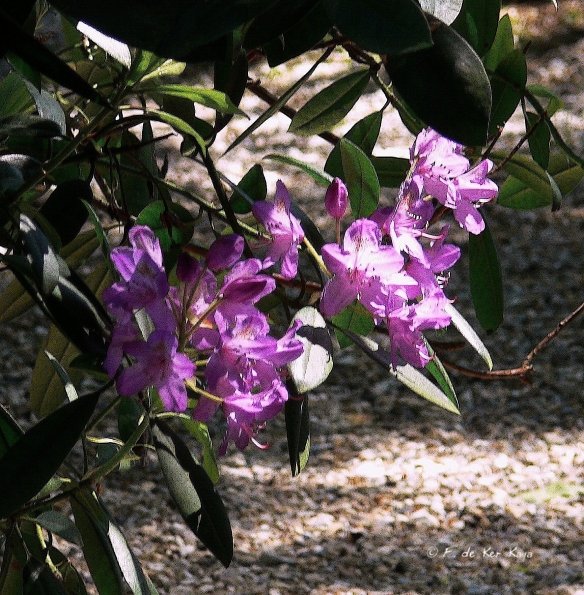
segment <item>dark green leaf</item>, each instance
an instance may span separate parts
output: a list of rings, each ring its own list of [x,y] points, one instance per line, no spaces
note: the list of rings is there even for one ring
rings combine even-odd
[[[76,523],[83,540],[83,551],[86,562],[94,582],[100,595],[124,595],[125,592],[120,565],[109,537],[110,519],[95,496],[92,490],[86,488],[76,492],[70,500]]]
[[[378,157],[372,156],[371,161],[377,174],[379,181],[381,187],[386,187],[395,188],[399,187],[404,180],[410,168],[410,163],[408,159],[404,158],[385,156]]]
[[[482,327],[488,332],[492,332],[496,330],[503,320],[504,306],[502,276],[500,264],[493,239],[487,225],[479,235],[469,234],[469,266],[471,294],[477,318]]]
[[[332,128],[343,119],[355,104],[362,94],[369,80],[369,70],[359,70],[336,81],[311,98],[293,117],[289,128],[289,132],[308,136],[314,134],[319,134]]]
[[[185,521],[189,527],[201,541],[224,566],[229,566],[233,556],[233,538],[230,524],[224,505],[211,480],[203,469],[193,457],[189,449],[180,438],[162,420],[156,419],[150,422],[155,446],[165,479],[172,497]]]
[[[374,330],[374,324],[371,314],[365,310],[361,304],[357,303],[348,307],[340,313],[333,317],[332,321],[335,327],[336,335],[341,348],[347,347],[353,343],[350,337],[345,331],[362,336],[367,336]]]
[[[35,522],[52,533],[53,533],[74,544],[81,546],[83,545],[82,537],[74,522],[63,514],[52,510],[43,512],[35,518]]]
[[[48,416],[35,425],[17,440],[9,449],[0,460],[0,492],[2,496],[0,503],[0,518],[5,518],[37,494],[57,471],[79,438],[94,410],[99,398],[98,394],[85,396],[65,405]]]
[[[8,48],[12,52],[34,68],[57,83],[95,102],[99,105],[109,107],[109,102],[64,62],[56,56],[41,43],[32,36],[24,31],[15,20],[10,17],[7,13],[0,9],[0,36]]]
[[[494,72],[503,59],[514,51],[514,38],[512,26],[510,18],[508,14],[501,17],[498,24],[495,38],[490,49],[484,58],[484,62],[485,68],[489,71]]]
[[[142,211],[137,219],[137,224],[149,226],[154,232],[160,241],[163,252],[169,251],[174,246],[183,246],[189,242],[192,237],[194,229],[194,223],[193,218],[189,211],[181,205],[176,203],[166,203],[162,201],[158,201],[151,204]]]
[[[358,122],[345,134],[344,138],[350,141],[359,147],[366,155],[370,157],[377,141],[380,131],[383,114],[381,111],[370,114]],[[329,155],[324,167],[325,171],[333,177],[342,177],[343,173],[341,156],[340,151],[340,145],[337,143]]]
[[[434,46],[429,48],[395,57],[388,57],[386,64],[387,71],[397,91],[414,113],[429,126],[446,136],[468,146],[482,146],[486,142],[491,110],[491,90],[489,81],[480,59],[468,43],[450,27],[434,19],[430,19]]]
[[[18,424],[1,403],[0,406],[0,459],[8,451],[9,447],[15,443],[22,435],[23,431]]]
[[[219,3],[202,0],[128,0],[121,2],[114,0],[103,0],[98,3],[73,0],[54,0],[53,5],[73,20],[86,22],[105,34],[125,42],[131,46],[148,50],[158,55],[188,61],[198,47],[207,46],[207,53],[213,51],[213,55],[217,56],[217,48],[212,47],[212,42],[226,40],[226,35],[265,10],[272,4],[274,0],[223,0]],[[224,54],[227,49],[223,41],[220,54]],[[199,53],[194,55],[199,59],[205,57]]]
[[[234,104],[226,94],[220,91],[195,87],[187,85],[174,84],[158,85],[149,83],[139,87],[143,91],[154,92],[158,94],[183,98],[195,103],[202,105],[223,113],[244,115],[242,111]]]
[[[88,217],[88,212],[83,202],[84,200],[91,204],[93,200],[93,194],[89,182],[82,180],[69,180],[58,185],[39,210],[41,214],[52,226],[59,236],[62,245],[65,246],[77,236]]]
[[[304,350],[301,356],[287,365],[291,378],[300,394],[303,394],[319,386],[325,381],[333,367],[332,353],[333,349],[332,341],[326,326],[325,320],[314,307],[304,307],[295,314],[293,321],[300,320],[304,323],[294,335],[304,345]]]
[[[439,388],[435,385],[419,370],[408,364],[402,365],[398,364],[394,366],[392,354],[370,338],[362,336],[347,329],[343,330],[339,329],[339,333],[343,333],[347,335],[347,340],[356,345],[369,357],[393,376],[399,381],[419,395],[431,402],[447,410],[456,414],[460,414],[457,404]]]
[[[245,214],[250,212],[255,201],[266,199],[267,191],[267,186],[263,170],[260,164],[255,164],[244,176],[233,190],[233,194],[230,198],[230,203],[235,213],[241,214]]]
[[[33,101],[21,75],[15,72],[9,72],[0,82],[0,118],[5,116],[20,114],[33,107]]]
[[[120,400],[118,407],[118,429],[121,440],[125,443],[129,439],[136,430],[142,420],[144,413],[144,407],[137,401],[133,398],[125,397]]]
[[[265,45],[264,50],[268,59],[268,64],[273,67],[301,55],[309,50],[319,42],[333,26],[333,22],[324,6],[324,0],[315,3],[311,1],[306,9],[301,11],[298,18],[288,21],[282,34],[275,40]]]
[[[219,472],[216,458],[208,428],[205,423],[192,419],[186,419],[182,418],[183,424],[189,432],[197,441],[203,449],[203,455],[202,466],[209,477],[214,484],[219,480]]]
[[[21,136],[45,138],[53,138],[61,135],[61,131],[59,125],[52,121],[39,116],[23,114],[4,116],[0,118],[0,137],[5,136]]]
[[[46,563],[41,562],[32,557],[25,566],[23,571],[24,581],[23,591],[28,595],[69,595],[65,589],[64,585],[56,577]]]
[[[550,144],[551,136],[549,128],[545,120],[532,112],[526,111],[524,114],[526,126],[526,131],[532,131],[528,138],[531,155],[536,163],[545,170],[549,166],[550,152]]]
[[[396,55],[428,47],[432,44],[428,24],[420,7],[411,0],[361,0],[357,3],[353,0],[325,0],[325,6],[342,34],[364,49],[379,54],[385,54]]]
[[[369,216],[374,212],[378,205],[380,193],[380,186],[376,171],[368,156],[356,145],[345,139],[341,139],[339,143],[343,173],[342,178],[347,186],[352,213],[356,219]]]
[[[525,56],[522,50],[517,49],[505,56],[491,76],[492,98],[492,109],[489,133],[494,134],[499,126],[503,126],[515,111],[522,97],[527,78],[527,69]]]
[[[428,363],[425,368],[434,378],[444,393],[458,409],[459,405],[454,388],[446,370],[441,362],[429,345],[428,351],[432,358]]]
[[[288,387],[289,397],[285,404],[284,408],[288,448],[292,476],[298,475],[305,467],[308,462],[310,447],[309,407],[308,394],[299,394],[294,385],[291,383]]]
[[[225,93],[230,99],[234,105],[239,105],[247,85],[248,75],[248,67],[247,54],[242,48],[232,63],[230,62],[216,62],[214,66],[214,85],[217,90]],[[218,113],[215,122],[215,131],[216,133],[223,129],[234,116],[231,114]]]
[[[27,87],[35,103],[39,116],[55,122],[59,127],[62,135],[66,135],[66,118],[62,107],[52,94],[43,89],[37,90],[31,83],[26,82]]]
[[[323,238],[319,229],[312,220],[295,202],[291,202],[290,211],[299,220],[305,235],[305,238],[310,242],[317,252],[320,252],[325,243]]]
[[[453,28],[459,32],[471,45],[480,57],[484,56],[491,47],[496,36],[501,8],[501,0],[465,0],[461,12],[452,24]]]
[[[550,90],[540,85],[529,85],[527,88],[530,93],[537,97],[541,97],[548,100],[548,104],[545,108],[547,114],[550,118],[559,110],[563,109],[564,105],[563,100]]]

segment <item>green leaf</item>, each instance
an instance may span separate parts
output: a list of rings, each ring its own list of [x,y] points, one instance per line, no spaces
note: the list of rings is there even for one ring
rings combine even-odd
[[[298,19],[288,21],[282,34],[272,41],[264,46],[269,66],[273,67],[303,54],[309,50],[324,38],[333,25],[332,19],[324,7],[325,2],[321,0],[316,2],[308,2],[306,7],[300,11]],[[282,4],[289,4],[288,1]]]
[[[195,87],[187,85],[172,84],[160,85],[153,85],[149,83],[138,88],[142,91],[154,92],[158,94],[183,98],[223,113],[245,115],[244,112],[237,107],[226,94],[220,91]]]
[[[559,110],[563,109],[564,105],[563,100],[550,90],[540,85],[528,85],[527,87],[528,91],[535,96],[550,100],[545,108],[547,114],[550,118]]]
[[[267,195],[267,186],[265,176],[261,164],[255,164],[244,176],[233,190],[233,193],[229,200],[234,212],[238,214],[245,214],[251,212],[254,202],[261,200],[265,200]]]
[[[16,511],[19,507],[35,496],[57,471],[79,438],[91,416],[99,398],[99,394],[92,394],[78,399],[65,405],[40,421],[19,438],[9,449],[0,460],[0,492],[2,496],[0,503],[0,518],[4,518]]]
[[[216,458],[211,438],[206,424],[197,420],[181,418],[185,426],[189,432],[203,448],[203,455],[202,466],[209,477],[214,484],[219,480],[219,472]]]
[[[366,87],[369,80],[369,70],[365,69],[350,74],[334,82],[309,100],[293,117],[288,132],[308,136],[321,133],[331,129],[341,121],[349,112],[361,96]]]
[[[333,367],[332,353],[333,349],[332,341],[326,326],[326,322],[316,308],[310,307],[304,307],[296,313],[292,320],[292,324],[298,320],[302,321],[302,326],[296,331],[295,336],[303,345],[304,350],[301,356],[288,364],[288,370],[299,394],[303,394],[319,386],[325,381]]]
[[[453,28],[459,32],[471,45],[481,57],[485,55],[491,47],[495,38],[497,32],[501,7],[501,0],[465,0],[461,12],[452,24]],[[434,16],[441,18],[438,14]]]
[[[489,133],[494,134],[499,126],[504,126],[507,121],[514,113],[522,98],[527,78],[527,69],[525,56],[522,50],[517,49],[503,58],[491,76],[492,100],[492,109]]]
[[[383,156],[379,157],[373,156],[370,159],[376,171],[379,181],[381,187],[386,187],[395,188],[399,187],[404,180],[410,168],[410,164],[408,159],[388,156]]]
[[[88,211],[82,201],[93,202],[93,193],[89,182],[85,180],[75,179],[59,183],[39,210],[40,214],[50,223],[59,236],[63,247],[76,238],[88,217]]]
[[[354,334],[362,336],[366,336],[372,332],[375,326],[371,315],[360,303],[355,303],[333,317],[332,320],[340,347],[345,348],[352,344],[351,336]]]
[[[328,187],[334,178],[326,172],[319,169],[305,162],[287,155],[273,154],[269,154],[263,158],[267,159],[295,167],[312,177],[317,183],[323,186]]]
[[[428,363],[425,368],[434,378],[438,383],[439,386],[446,395],[455,406],[458,407],[458,402],[454,388],[446,370],[443,365],[430,346],[428,344],[428,350],[432,358]]]
[[[288,388],[289,392],[289,397],[284,407],[288,449],[292,475],[293,477],[299,474],[305,467],[308,461],[310,448],[309,405],[309,398],[307,393],[300,395],[293,384]]]
[[[33,107],[33,100],[21,75],[15,72],[9,72],[0,82],[0,118],[11,115],[13,116],[24,113]]]
[[[505,13],[499,21],[495,37],[491,47],[484,58],[484,62],[485,68],[489,71],[494,72],[503,59],[509,55],[514,51],[514,38],[511,21],[509,15]]]
[[[443,392],[418,370],[409,364],[393,366],[391,353],[385,350],[377,343],[369,338],[358,335],[346,329],[341,331],[366,354],[398,380],[417,394],[437,405],[453,413],[460,414],[457,404],[450,399],[448,395]]]
[[[224,154],[225,155],[239,144],[282,108],[290,99],[304,84],[312,75],[320,63],[324,61],[330,55],[331,51],[325,51],[322,55],[302,77],[301,77],[289,88],[259,117],[229,145]]]
[[[380,186],[375,169],[368,156],[356,145],[345,139],[341,139],[339,143],[343,173],[342,178],[347,186],[351,208],[355,219],[367,217],[373,213],[378,205],[380,193]]]
[[[109,103],[106,99],[64,62],[56,56],[39,41],[22,29],[18,23],[7,14],[4,10],[0,10],[0,36],[8,49],[32,67],[57,83],[102,106],[109,107]]]
[[[73,521],[63,514],[52,510],[51,510],[40,513],[34,520],[36,523],[49,531],[61,537],[71,543],[81,546],[83,545],[81,534]]]
[[[545,170],[549,166],[550,152],[550,146],[551,134],[546,121],[533,112],[525,111],[524,115],[526,127],[526,131],[533,129],[528,139],[531,155],[536,163]]]
[[[428,47],[432,44],[429,27],[422,11],[416,3],[410,0],[361,0],[357,3],[353,0],[325,0],[325,6],[342,34],[365,50],[380,54],[396,55]]]
[[[381,126],[383,112],[379,111],[371,114],[367,116],[358,122],[345,134],[344,138],[350,141],[359,147],[366,155],[370,157],[377,141]],[[329,155],[324,167],[325,171],[333,177],[342,177],[343,173],[341,156],[340,151],[340,145],[338,142]]]
[[[124,595],[125,591],[123,583],[121,567],[109,537],[110,520],[92,490],[88,488],[83,488],[74,493],[70,500],[77,527],[81,534],[83,542],[83,551],[86,562],[94,582],[100,595]]]
[[[118,429],[120,437],[123,442],[127,442],[136,430],[143,419],[144,412],[144,408],[135,398],[125,397],[120,400],[118,407]]]
[[[462,335],[488,365],[489,370],[493,368],[492,359],[486,347],[483,343],[480,338],[472,327],[468,322],[451,304],[447,304],[444,308],[445,312],[450,315],[452,324],[457,328]]]
[[[146,207],[139,215],[136,222],[140,225],[147,225],[153,230],[160,242],[163,252],[166,252],[175,246],[184,246],[191,240],[194,230],[194,221],[192,216],[186,208],[179,204],[170,202],[157,201]]]
[[[182,119],[167,112],[159,110],[146,110],[145,114],[149,119],[161,122],[167,124],[184,136],[189,137],[199,145],[199,149],[203,152],[207,151],[204,139],[201,136],[193,127]]]
[[[25,114],[4,116],[0,118],[0,137],[17,136],[43,138],[47,139],[61,136],[61,131],[59,125],[53,121],[38,116]]]
[[[18,439],[24,433],[18,424],[1,403],[0,406],[0,459]]]
[[[439,19],[448,25],[452,24],[459,14],[464,3],[463,0],[420,0],[419,2],[421,9]]]
[[[247,86],[248,74],[248,67],[247,54],[242,48],[232,62],[216,62],[214,66],[214,85],[217,90],[225,93],[234,105],[239,105]],[[218,113],[215,122],[215,133],[217,133],[225,127],[234,116],[231,114]]]
[[[272,4],[272,0],[223,0],[219,3],[202,0],[126,0],[122,2],[115,0],[103,0],[98,3],[89,2],[85,3],[74,0],[55,0],[54,6],[74,21],[82,20],[107,35],[124,42],[131,46],[146,49],[157,55],[188,61],[193,57],[201,60],[209,56],[205,53],[201,55],[196,50],[201,47],[207,47],[211,52],[213,42],[225,40],[227,35],[265,10]]]
[[[233,556],[233,538],[230,524],[224,505],[211,480],[203,469],[193,457],[189,449],[177,434],[159,419],[152,419],[151,426],[154,444],[169,491],[187,525],[210,551],[225,567],[229,566]]]
[[[395,57],[388,57],[385,65],[389,76],[399,94],[416,116],[443,135],[453,139],[464,145],[471,146],[482,146],[486,142],[491,111],[491,89],[487,75],[480,59],[468,43],[450,27],[434,19],[430,19],[432,33],[433,47]]]
[[[480,324],[488,332],[494,332],[503,321],[504,309],[502,274],[499,260],[493,239],[488,227],[486,225],[484,230],[478,235],[470,234],[469,241],[469,266],[471,294],[476,314]]]

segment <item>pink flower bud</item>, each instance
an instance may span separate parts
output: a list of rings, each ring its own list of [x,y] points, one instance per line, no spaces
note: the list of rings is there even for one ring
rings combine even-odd
[[[339,220],[344,216],[348,202],[348,189],[340,178],[336,177],[332,182],[327,190],[325,198],[325,204],[327,211],[334,219]]]

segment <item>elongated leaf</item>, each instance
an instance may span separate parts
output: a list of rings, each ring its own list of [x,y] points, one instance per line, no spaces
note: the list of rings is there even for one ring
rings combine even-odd
[[[233,190],[233,194],[230,198],[230,203],[235,212],[239,214],[245,214],[251,212],[254,202],[261,200],[265,200],[267,195],[267,186],[265,176],[261,164],[255,164],[244,176]]]
[[[1,403],[0,406],[0,459],[18,439],[24,433],[18,424]]]
[[[125,44],[109,36],[104,34],[86,23],[79,21],[77,25],[77,29],[86,36],[98,46],[128,69],[131,68],[132,57],[129,47]]]
[[[283,107],[290,99],[304,84],[312,75],[319,65],[330,55],[331,51],[325,51],[322,55],[302,77],[282,94],[279,99],[275,102],[242,133],[229,145],[224,154],[226,154],[238,145]]]
[[[205,141],[197,131],[189,124],[180,118],[177,117],[170,113],[159,110],[147,110],[145,113],[150,119],[170,125],[173,129],[182,134],[192,138],[199,145],[199,149],[204,153],[206,149]]]
[[[463,0],[420,0],[420,5],[423,10],[428,13],[439,19],[448,25],[452,24],[460,12],[463,5]]]
[[[492,101],[492,109],[489,133],[494,134],[499,126],[503,126],[515,111],[521,100],[527,79],[527,69],[525,56],[522,50],[516,49],[504,57],[491,77]]]
[[[514,38],[512,24],[509,15],[507,14],[501,17],[498,24],[495,37],[491,47],[484,58],[485,69],[494,72],[503,59],[514,51]]]
[[[381,188],[382,187],[398,188],[404,180],[410,167],[409,159],[404,158],[385,156],[377,157],[372,155],[371,160],[377,174]]]
[[[382,112],[374,112],[356,123],[347,133],[344,138],[352,142],[360,148],[366,155],[370,157],[377,141],[380,131],[383,114]],[[324,168],[327,173],[334,177],[342,177],[343,173],[341,156],[340,151],[340,144],[337,143],[329,155]]]
[[[524,115],[526,126],[526,131],[533,130],[528,139],[531,154],[535,162],[545,170],[549,166],[550,152],[550,146],[551,134],[546,121],[542,119],[536,114],[525,110]]]
[[[307,102],[294,116],[289,127],[289,132],[307,136],[324,132],[331,129],[345,117],[361,96],[369,80],[369,70],[359,70],[336,81],[321,91]]]
[[[194,87],[186,85],[173,84],[159,85],[152,85],[149,83],[143,87],[140,87],[140,90],[154,92],[158,94],[184,98],[188,100],[213,109],[226,114],[234,114],[245,115],[243,111],[238,108],[225,93],[215,90]]]
[[[488,226],[485,224],[485,229],[478,235],[470,234],[469,241],[469,266],[471,294],[477,317],[482,327],[488,332],[492,332],[496,330],[503,320],[504,312],[504,305],[502,275],[500,264],[494,242]]]
[[[288,370],[299,394],[303,394],[317,387],[325,381],[333,367],[332,353],[333,349],[332,341],[326,326],[326,322],[315,307],[305,307],[298,311],[292,321],[301,320],[303,324],[294,335],[303,344],[304,350],[301,356],[288,364]]]
[[[98,92],[65,63],[56,56],[41,43],[32,36],[24,31],[15,20],[10,17],[4,10],[0,10],[0,36],[10,51],[18,56],[32,67],[59,84],[103,106],[110,107],[109,102]]]
[[[420,7],[414,2],[410,0],[361,0],[357,3],[353,0],[325,0],[325,6],[330,13],[333,20],[343,34],[364,49],[379,54],[386,54],[395,55],[416,50],[430,46],[432,42],[428,25]]]
[[[361,149],[346,139],[341,139],[339,145],[343,171],[342,178],[347,186],[352,213],[356,219],[369,216],[374,212],[378,205],[380,193],[380,186],[375,169],[371,161]]]
[[[120,565],[108,534],[110,524],[109,519],[91,489],[85,488],[75,494],[70,500],[76,523],[83,540],[83,553],[94,582],[100,595],[121,595],[125,593]]]
[[[2,496],[0,503],[0,518],[4,518],[15,511],[23,504],[35,496],[57,471],[79,438],[95,408],[99,395],[95,394],[80,398],[60,408],[36,424],[13,444],[0,460],[0,492]]]
[[[433,18],[430,19],[433,43],[432,47],[400,56],[389,57],[385,63],[386,69],[397,91],[417,117],[442,134],[468,146],[482,146],[486,142],[491,111],[491,90],[489,80],[480,59],[468,43],[450,27]]]
[[[350,306],[343,311],[336,315],[332,319],[339,344],[342,349],[352,344],[351,336],[355,335],[366,336],[372,332],[374,328],[374,323],[370,314],[365,310],[361,304],[357,303]],[[336,332],[338,327],[340,332]]]
[[[479,56],[483,57],[489,50],[493,44],[497,32],[501,10],[501,0],[464,0],[462,9],[452,25],[471,45],[475,50]],[[438,13],[433,15],[446,22]]]
[[[287,155],[275,154],[268,154],[264,158],[295,167],[312,177],[316,182],[323,186],[327,187],[332,182],[333,178],[330,174],[300,160]]]
[[[215,484],[219,479],[219,473],[217,460],[207,425],[205,423],[195,420],[182,418],[183,423],[189,432],[203,448],[203,455],[202,466],[211,480]]]
[[[308,393],[299,395],[293,384],[288,387],[289,397],[285,404],[285,419],[289,457],[291,468],[292,476],[298,475],[305,467],[308,461],[310,448],[309,405],[309,398]]]
[[[452,305],[453,304],[448,304],[444,307],[444,311],[451,316],[452,323],[487,364],[490,370],[493,366],[491,357],[485,345],[472,327]]]
[[[12,115],[0,117],[0,136],[19,136],[45,138],[52,138],[60,136],[61,134],[59,125],[51,120],[46,119],[39,116],[24,114]]]
[[[88,212],[82,201],[93,202],[93,194],[89,181],[77,179],[63,182],[56,187],[39,210],[40,214],[47,219],[59,236],[63,247],[75,239],[88,217]]]
[[[350,340],[354,343],[367,355],[374,361],[380,365],[394,377],[417,394],[443,408],[456,414],[460,414],[458,407],[451,399],[427,378],[420,371],[408,364],[402,365],[398,365],[394,368],[392,364],[392,357],[391,353],[385,350],[377,343],[369,338],[358,335],[346,329],[340,330],[348,336]]]
[[[458,402],[453,384],[452,383],[445,368],[430,346],[428,350],[432,358],[428,363],[425,368],[434,378],[438,383],[439,386],[454,405],[458,407]]]
[[[102,0],[98,3],[73,0],[55,0],[54,6],[75,21],[81,20],[102,32],[131,46],[146,49],[157,55],[188,61],[194,58],[201,60],[212,59],[218,53],[216,49],[211,56],[212,42],[220,40],[226,46],[227,35],[237,28],[265,10],[272,4],[272,0],[223,0],[218,3],[201,0],[126,0],[122,3],[117,0]],[[207,52],[196,52],[197,48],[208,48]],[[227,47],[223,47],[222,55],[226,55]]]
[[[42,512],[42,513],[35,518],[35,522],[44,528],[68,541],[77,545],[82,546],[83,542],[81,534],[73,521],[68,517],[63,514],[52,510]]]
[[[233,61],[233,63],[223,61],[215,63],[214,75],[214,85],[216,90],[223,92],[229,97],[233,105],[239,105],[246,88],[248,77],[248,62],[246,53],[242,48]],[[215,133],[217,133],[225,127],[234,115],[218,112],[215,122]]]
[[[225,567],[229,566],[233,556],[233,540],[230,523],[223,503],[212,482],[204,470],[193,457],[189,449],[180,438],[165,423],[157,418],[150,422],[155,446],[165,479],[172,497],[185,521],[189,527],[202,542]]]

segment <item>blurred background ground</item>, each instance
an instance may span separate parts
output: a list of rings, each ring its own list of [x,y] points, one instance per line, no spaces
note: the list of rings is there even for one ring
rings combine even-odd
[[[105,480],[101,492],[161,594],[314,595],[367,594],[584,595],[584,421],[583,318],[562,333],[535,361],[533,386],[512,382],[487,382],[451,375],[460,400],[460,418],[414,396],[355,351],[341,352],[328,382],[310,396],[312,449],[308,466],[297,479],[290,476],[282,419],[269,424],[265,438],[272,446],[265,451],[230,452],[221,462],[220,489],[233,525],[236,559],[227,571],[200,546],[169,501],[155,458]],[[485,210],[503,262],[507,319],[494,336],[483,336],[497,368],[517,367],[532,347],[584,299],[584,187],[567,196],[560,211],[511,212],[494,205]],[[584,150],[584,8],[580,0],[561,2],[558,14],[550,3],[507,5],[522,40],[531,39],[529,82],[547,85],[566,100],[566,107],[553,120],[579,154]],[[331,146],[314,136],[302,141],[286,132],[289,120],[280,114],[216,164],[234,181],[267,152],[285,152],[321,167]],[[31,315],[0,329],[0,387],[4,400],[17,410],[26,402],[27,380],[45,328]],[[263,160],[270,189],[282,177],[293,197],[308,210],[322,210],[323,192],[303,173]],[[405,155],[412,139],[391,112],[384,120],[378,154]],[[472,320],[472,306],[468,293],[465,237],[458,233],[464,255],[452,277],[448,295],[457,296],[457,307]],[[259,66],[255,74],[276,95],[308,67],[294,62],[270,74]],[[299,106],[348,62],[340,52],[330,63],[319,68],[303,95],[293,98],[291,106]],[[364,98],[335,133],[343,134],[352,123],[383,105],[383,98],[372,92]],[[201,191],[200,173],[191,161],[171,160],[171,172]],[[250,122],[237,118],[217,141],[216,158]],[[264,107],[248,96],[242,106],[253,120]],[[502,142],[509,144],[521,130],[520,118],[514,118]],[[467,362],[480,369],[480,362],[468,352]]]

